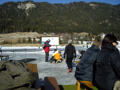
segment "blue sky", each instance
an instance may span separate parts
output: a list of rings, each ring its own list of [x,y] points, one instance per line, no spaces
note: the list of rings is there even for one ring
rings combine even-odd
[[[54,4],[55,3],[64,3],[62,4],[73,2],[77,2],[81,1],[88,2],[97,2],[106,3],[114,5],[120,4],[120,0],[33,0],[31,1],[38,2],[46,2]],[[13,1],[14,2],[23,1],[27,1],[25,0],[0,0],[0,4],[2,4],[6,2]]]

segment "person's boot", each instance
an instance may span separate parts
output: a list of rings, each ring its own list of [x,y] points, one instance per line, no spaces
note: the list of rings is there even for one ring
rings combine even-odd
[[[68,72],[72,72],[72,71],[71,67],[69,70],[68,68]]]
[[[72,69],[70,67],[70,72],[72,72]]]
[[[70,69],[68,69],[68,72],[70,72]]]

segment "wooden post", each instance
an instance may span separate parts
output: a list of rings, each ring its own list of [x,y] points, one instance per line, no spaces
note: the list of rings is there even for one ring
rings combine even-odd
[[[57,46],[56,44],[56,48],[57,50]]]
[[[80,90],[80,83],[81,82],[77,81],[77,90]]]
[[[45,84],[45,90],[60,90],[60,88],[55,77],[46,77],[44,78]]]

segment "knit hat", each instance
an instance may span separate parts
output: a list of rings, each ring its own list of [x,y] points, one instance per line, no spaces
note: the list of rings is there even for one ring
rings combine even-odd
[[[68,40],[68,43],[72,43],[72,40]]]
[[[46,40],[49,42],[50,42],[50,39]]]

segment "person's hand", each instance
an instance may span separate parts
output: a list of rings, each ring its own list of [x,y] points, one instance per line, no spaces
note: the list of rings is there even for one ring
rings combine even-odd
[[[65,59],[65,56],[62,57]]]
[[[76,56],[76,54],[74,57],[75,60]]]

